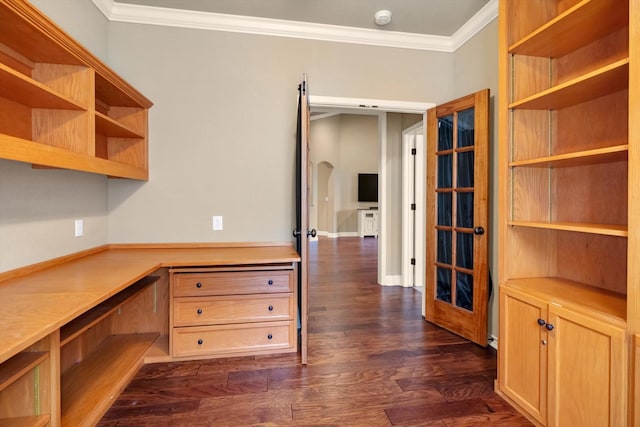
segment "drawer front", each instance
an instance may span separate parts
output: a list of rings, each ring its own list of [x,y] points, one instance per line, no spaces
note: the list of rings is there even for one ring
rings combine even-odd
[[[175,298],[173,304],[173,326],[188,326],[254,322],[284,320],[293,320],[294,310],[294,301],[293,294],[267,294],[265,295],[250,295],[202,297],[189,297]]]
[[[293,320],[284,322],[277,322],[196,327],[172,328],[173,357],[178,357],[207,355],[220,355],[236,353],[250,354],[283,351],[295,351],[295,333]]]
[[[190,273],[178,273],[173,276],[173,296],[181,296],[219,295],[238,294],[273,293],[293,292],[292,270],[277,270],[275,271],[250,271],[228,272]]]

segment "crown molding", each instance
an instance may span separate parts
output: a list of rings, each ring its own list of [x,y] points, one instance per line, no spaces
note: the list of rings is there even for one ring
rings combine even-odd
[[[455,51],[463,45],[476,34],[498,17],[498,0],[491,0],[459,29],[451,36],[453,49]]]
[[[388,31],[293,21],[195,11],[120,3],[110,0],[91,0],[109,21],[166,26],[184,28],[264,35],[379,46],[410,49],[446,52],[453,52],[497,16],[498,0],[492,0],[451,37]]]

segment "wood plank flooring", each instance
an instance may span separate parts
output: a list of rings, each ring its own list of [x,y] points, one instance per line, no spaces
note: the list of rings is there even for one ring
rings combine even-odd
[[[145,365],[100,422],[99,426],[277,426],[281,425],[330,426],[528,426],[532,425],[492,391],[496,372],[496,355],[494,350],[481,348],[425,321],[421,315],[420,294],[412,289],[377,286],[377,240],[373,238],[322,238],[310,247],[310,280],[309,365],[301,367],[298,354]]]

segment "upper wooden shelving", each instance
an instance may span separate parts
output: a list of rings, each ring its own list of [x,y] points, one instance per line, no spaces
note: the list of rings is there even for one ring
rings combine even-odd
[[[623,90],[628,87],[629,69],[629,59],[625,58],[578,77],[510,104],[509,109],[550,109],[554,110],[561,109]]]
[[[58,93],[45,85],[19,73],[0,63],[0,88],[3,96],[11,100],[32,108],[58,109],[81,110],[87,109],[65,96]]]
[[[110,137],[131,138],[144,138],[144,136],[132,130],[108,116],[96,111],[96,131]]]
[[[515,54],[555,58],[560,57],[592,42],[623,27],[628,24],[629,14],[629,7],[623,7],[620,0],[583,0],[555,18],[518,41],[509,46],[509,52]]]
[[[28,2],[24,0],[0,0],[0,110],[11,113],[16,118],[0,120],[0,158],[19,161],[47,167],[71,169],[115,177],[148,180],[148,111],[152,103]]]

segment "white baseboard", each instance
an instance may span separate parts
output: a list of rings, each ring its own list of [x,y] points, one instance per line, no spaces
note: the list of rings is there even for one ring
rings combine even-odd
[[[386,276],[383,278],[383,282],[379,285],[386,286],[403,286],[402,281],[403,283],[402,276],[400,275],[388,275],[390,276]]]
[[[325,231],[317,231],[317,236],[321,236],[329,238],[350,237],[358,237],[358,233],[356,232],[344,232],[332,233]]]
[[[490,346],[495,349],[498,350],[498,338],[494,335],[490,335],[489,343],[489,347]]]

